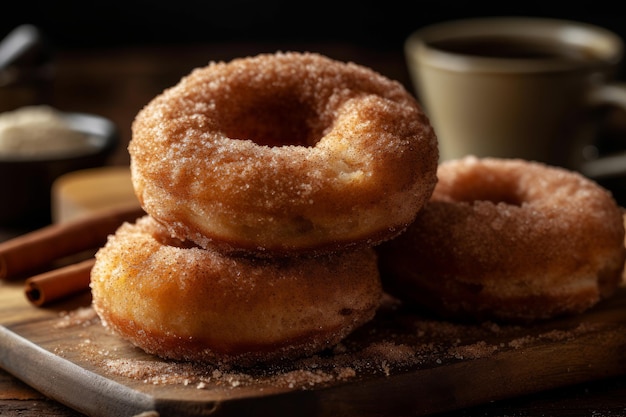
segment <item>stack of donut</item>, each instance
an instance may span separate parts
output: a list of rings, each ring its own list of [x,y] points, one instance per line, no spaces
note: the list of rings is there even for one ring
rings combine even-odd
[[[417,102],[400,84],[357,64],[339,62],[314,53],[275,53],[216,63],[197,69],[150,102],[135,118],[129,147],[133,187],[147,215],[133,224],[123,224],[98,252],[92,274],[93,306],[105,325],[147,352],[166,358],[246,366],[312,354],[333,346],[373,317],[379,305],[382,288],[374,246],[397,236],[412,222],[431,195],[436,183],[438,152],[435,134]]]

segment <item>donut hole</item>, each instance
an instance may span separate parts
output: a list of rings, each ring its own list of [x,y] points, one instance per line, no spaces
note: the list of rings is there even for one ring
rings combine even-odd
[[[451,195],[453,200],[461,202],[472,203],[478,201],[488,201],[494,204],[502,203],[513,206],[521,206],[525,198],[517,190],[515,184],[505,181],[492,181],[486,182],[470,182],[462,184],[457,183],[451,191]]]
[[[478,201],[488,201],[496,205],[501,203],[514,206],[521,206],[523,200],[518,194],[511,190],[493,190],[485,188],[483,189],[469,190],[473,191],[467,195],[462,197],[459,201],[464,201],[472,203]]]
[[[310,147],[315,145],[322,136],[323,128],[319,126],[319,122],[313,123],[318,117],[313,108],[289,94],[269,97],[255,97],[255,93],[251,93],[236,103],[232,103],[232,107],[223,113],[221,124],[221,129],[230,139],[251,140],[257,144],[263,146],[277,147],[282,146],[303,146]]]

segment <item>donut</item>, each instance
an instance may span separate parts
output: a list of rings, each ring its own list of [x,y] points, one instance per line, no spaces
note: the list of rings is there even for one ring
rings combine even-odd
[[[315,53],[280,52],[207,64],[194,70],[141,109],[132,124],[132,137],[129,147],[133,187],[144,209],[180,240],[189,240],[202,247],[215,247],[224,252],[267,254],[273,256],[341,250],[349,246],[370,246],[394,237],[405,229],[428,199],[435,185],[438,159],[437,139],[429,121],[416,101],[401,84],[360,65],[336,61]]]
[[[438,169],[438,183],[430,200],[401,237],[377,247],[383,285],[386,290],[413,305],[448,318],[464,320],[493,320],[522,323],[581,313],[613,294],[621,282],[625,259],[623,213],[609,192],[580,174],[561,168],[518,159],[478,158],[470,156],[459,159],[443,162]]]
[[[170,237],[163,226],[147,215],[134,222],[123,224],[97,253],[91,276],[92,305],[105,327],[146,352],[162,358],[227,365],[250,366],[310,355],[335,345],[355,329],[370,320],[378,307],[382,293],[375,252],[371,247],[323,255],[313,258],[261,258],[228,256],[216,251],[200,248]]]

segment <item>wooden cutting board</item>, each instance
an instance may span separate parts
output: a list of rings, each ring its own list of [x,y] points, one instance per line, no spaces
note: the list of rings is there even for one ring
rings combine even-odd
[[[33,307],[26,299],[22,282],[0,282],[0,366],[48,396],[90,416],[173,416],[239,416],[243,415],[278,416],[325,416],[394,417],[427,415],[596,379],[626,374],[626,288],[621,288],[615,296],[582,315],[529,326],[504,326],[489,322],[472,325],[441,321],[407,309],[391,298],[386,300],[375,319],[349,337],[337,348],[314,357],[272,368],[241,370],[166,361],[147,355],[107,331],[91,309],[89,292],[44,308]]]
[[[374,321],[352,335],[335,351],[273,369],[237,370],[164,361],[145,354],[106,331],[92,312],[88,293],[45,309],[33,307],[25,298],[21,283],[0,283],[0,366],[48,396],[90,416],[133,416],[142,412],[156,411],[158,416],[238,416],[253,410],[258,415],[287,416],[407,416],[446,411],[576,383],[626,373],[626,289],[622,288],[616,296],[583,315],[533,326],[499,326],[495,324],[463,325],[428,318],[404,309],[391,300],[385,304]]]

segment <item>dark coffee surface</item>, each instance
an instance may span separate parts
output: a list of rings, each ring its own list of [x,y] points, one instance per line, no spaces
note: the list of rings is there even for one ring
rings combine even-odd
[[[431,46],[447,52],[472,56],[483,57],[513,59],[561,59],[579,61],[587,61],[594,58],[594,52],[583,47],[561,44],[550,40],[538,38],[494,37],[469,37],[465,38],[453,38],[432,42]]]

